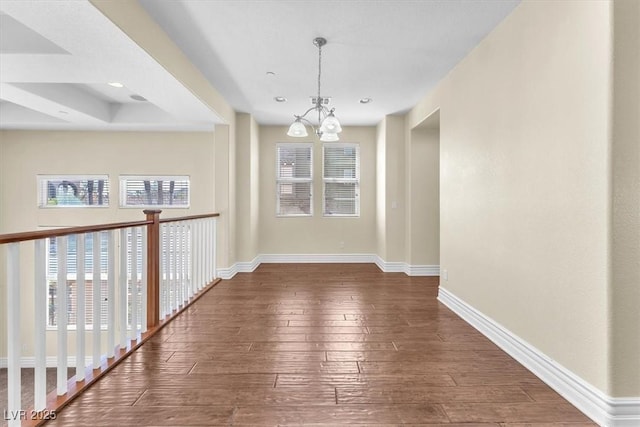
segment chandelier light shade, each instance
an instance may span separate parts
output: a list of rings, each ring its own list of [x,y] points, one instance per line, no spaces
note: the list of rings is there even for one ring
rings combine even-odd
[[[314,105],[301,115],[294,115],[295,120],[290,126],[287,135],[293,137],[307,137],[308,135],[306,128],[305,123],[312,127],[312,128],[321,141],[326,142],[339,140],[338,133],[342,132],[341,126],[334,114],[334,109],[329,110],[325,105],[328,99],[321,96],[321,77],[322,55],[322,48],[327,42],[326,38],[318,37],[313,40],[313,44],[318,48],[318,75],[317,84],[318,88],[317,95],[314,100]],[[315,111],[318,115],[317,126],[305,117],[310,113]]]
[[[327,132],[330,133],[340,133],[342,130],[341,126],[338,120],[335,116],[332,109],[322,122],[319,130],[323,133]]]
[[[296,119],[291,125],[288,130],[287,135],[293,137],[307,137],[308,135],[305,125],[302,123],[301,118],[296,118]]]
[[[323,132],[321,136],[320,137],[320,141],[325,142],[332,142],[339,141],[339,137],[338,137],[337,133],[335,133]]]

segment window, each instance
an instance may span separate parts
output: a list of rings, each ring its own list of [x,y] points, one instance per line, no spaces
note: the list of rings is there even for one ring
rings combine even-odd
[[[76,175],[59,176],[45,175],[38,175],[39,197],[39,208],[46,208],[71,207],[107,207],[109,203],[109,181],[107,175],[92,176]]]
[[[144,207],[181,208],[188,208],[190,205],[190,178],[187,176],[120,176],[120,206],[125,207],[146,208]]]
[[[313,145],[309,143],[298,144],[294,143],[277,144],[277,167],[276,176],[277,210],[276,212],[278,216],[312,216],[312,153]]]
[[[360,168],[359,145],[347,143],[324,143],[323,148],[323,216],[359,216],[359,188]]]

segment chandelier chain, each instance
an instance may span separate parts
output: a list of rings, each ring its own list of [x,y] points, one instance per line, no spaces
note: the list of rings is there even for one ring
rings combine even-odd
[[[322,44],[319,43],[318,46],[319,51],[318,76],[318,93],[316,101],[317,102],[318,110],[318,119],[320,123],[321,115],[321,108],[320,108],[322,104],[321,93],[321,75],[322,53]]]

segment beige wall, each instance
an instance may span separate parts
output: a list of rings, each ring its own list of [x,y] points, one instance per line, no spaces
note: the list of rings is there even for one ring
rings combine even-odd
[[[191,205],[189,209],[163,209],[162,218],[214,212],[214,133],[160,132],[66,132],[2,131],[0,135],[0,233],[34,230],[43,227],[75,226],[114,222],[142,220],[144,216],[141,209],[119,208],[119,175],[128,174],[165,175],[189,175],[191,184]],[[104,208],[38,208],[37,191],[37,174],[107,174],[110,181],[110,205]],[[31,337],[34,308],[33,303],[33,251],[31,245],[24,244],[21,270],[22,288],[23,333]],[[31,342],[25,342],[24,355],[31,355]],[[1,301],[5,301],[6,291],[3,286]],[[52,352],[55,344],[51,339],[48,348]],[[0,354],[6,354],[6,348],[0,348]]]
[[[357,218],[334,218],[322,216],[322,145],[313,135],[306,139],[286,137],[287,128],[280,126],[260,126],[260,160],[259,164],[260,188],[260,242],[259,249],[261,254],[374,254],[377,248],[375,199],[376,195],[376,131],[374,127],[345,127],[339,138],[343,142],[360,143],[361,168],[360,205],[361,216]],[[313,162],[314,185],[313,183],[314,205],[312,217],[276,217],[276,192],[275,188],[276,158],[276,142],[311,142],[316,141],[314,145]]]
[[[614,59],[612,173],[613,194],[612,239],[612,267],[610,308],[612,321],[611,351],[612,355],[611,392],[613,396],[640,396],[640,118],[640,2],[633,0],[617,0],[614,4]]]
[[[524,1],[427,96],[407,115],[411,129],[440,107],[440,193],[441,269],[448,269],[449,279],[442,286],[605,393],[612,393],[608,373],[610,361],[609,290],[610,153],[611,19],[610,2],[583,1],[546,2]]]
[[[406,212],[406,195],[405,136],[405,120],[403,116],[388,115],[384,119],[384,148],[383,152],[384,158],[384,187],[385,198],[384,202],[385,232],[385,243],[383,252],[378,254],[385,262],[406,262],[405,243],[405,226],[407,221]]]
[[[434,124],[423,127],[420,126],[410,131],[410,138],[406,148],[405,158],[408,165],[406,169],[406,193],[407,217],[405,235],[405,257],[408,264],[413,266],[424,265],[439,265],[439,252],[440,248],[439,229],[439,131],[438,127],[439,119]]]
[[[211,212],[215,210],[213,181],[214,133],[160,132],[64,132],[4,131],[0,143],[3,149],[1,161],[3,181],[0,212],[0,232],[30,231],[38,227],[87,225],[109,222],[140,220],[145,218],[140,209],[119,208],[119,175],[133,174],[164,175],[189,175],[191,180],[191,207],[187,209],[165,209],[162,216],[179,216]],[[87,208],[41,209],[37,207],[37,174],[109,174],[111,202],[108,208]]]
[[[376,127],[376,225],[377,247],[376,254],[383,259],[386,257],[386,185],[386,120],[382,120]]]
[[[260,150],[258,137],[259,129],[253,117],[245,113],[238,113],[236,117],[236,201],[237,223],[237,246],[238,260],[251,261],[258,255],[259,193],[260,195],[259,162]]]
[[[235,140],[234,127],[226,125],[217,125],[215,136],[215,202],[216,210],[220,215],[217,226],[217,259],[219,268],[229,267],[236,262],[236,224],[235,211],[236,207],[235,192],[236,171]]]

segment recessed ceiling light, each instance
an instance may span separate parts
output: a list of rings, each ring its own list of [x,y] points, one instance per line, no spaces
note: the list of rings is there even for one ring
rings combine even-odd
[[[122,88],[125,86],[122,83],[118,82],[109,82],[108,85],[109,85],[116,88]]]
[[[362,104],[367,104],[372,102],[373,100],[370,98],[363,98],[358,101]]]
[[[274,100],[277,102],[282,103],[287,101],[288,100],[284,97],[280,96],[276,96],[275,98],[274,96]]]

